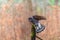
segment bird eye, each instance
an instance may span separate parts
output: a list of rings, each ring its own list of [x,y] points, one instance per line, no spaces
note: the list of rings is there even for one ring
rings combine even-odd
[[[32,21],[32,18],[29,18],[29,21]]]

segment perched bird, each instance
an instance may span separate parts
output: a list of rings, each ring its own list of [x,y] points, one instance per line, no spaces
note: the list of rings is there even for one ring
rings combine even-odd
[[[46,28],[38,21],[42,20],[46,20],[46,18],[42,16],[35,15],[31,17],[30,16],[29,21],[32,22],[35,26],[35,30],[37,33],[41,32]]]

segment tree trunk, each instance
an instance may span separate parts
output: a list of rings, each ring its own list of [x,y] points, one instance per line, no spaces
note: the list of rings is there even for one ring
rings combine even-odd
[[[10,2],[9,0],[7,4],[1,4],[0,13],[0,40],[31,40],[30,34],[31,30],[31,26],[28,19],[31,15],[32,17],[32,6],[29,7],[29,5],[31,5],[30,1],[31,3],[31,0],[27,1],[29,0],[25,0],[24,2],[20,3],[16,3],[12,0],[10,0]],[[5,0],[5,1],[6,1],[7,0]],[[3,3],[4,3],[4,2],[3,1]],[[29,3],[28,4],[28,2],[29,2]]]

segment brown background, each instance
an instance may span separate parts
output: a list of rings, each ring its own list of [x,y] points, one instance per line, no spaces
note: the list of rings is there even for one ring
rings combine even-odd
[[[32,5],[30,1],[24,3],[21,3],[21,4],[14,4],[11,8],[9,4],[3,5],[2,8],[0,9],[0,40],[30,40],[31,26],[30,22],[28,20],[29,17],[36,14],[35,13],[33,13],[32,6],[31,6]],[[59,6],[53,6],[52,8],[54,9],[52,9],[52,13],[50,13],[49,11],[46,11],[46,14],[43,15],[42,13],[41,16],[43,16],[46,17],[47,20],[43,21],[40,22],[45,25],[45,30],[42,32],[38,34],[37,35],[42,38],[43,40],[60,40],[60,14],[59,11],[60,11],[60,7]],[[9,9],[9,11],[7,13],[6,10],[8,10]],[[51,8],[48,6],[48,8]],[[20,5],[23,4],[23,5]],[[27,3],[28,3],[28,4]],[[28,6],[27,5],[28,5]],[[37,39],[38,40],[38,39]]]

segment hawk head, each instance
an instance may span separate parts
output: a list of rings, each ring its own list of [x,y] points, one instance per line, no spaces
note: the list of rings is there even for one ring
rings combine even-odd
[[[42,16],[34,15],[33,17],[34,19],[39,21],[40,20],[46,20],[46,18]]]

